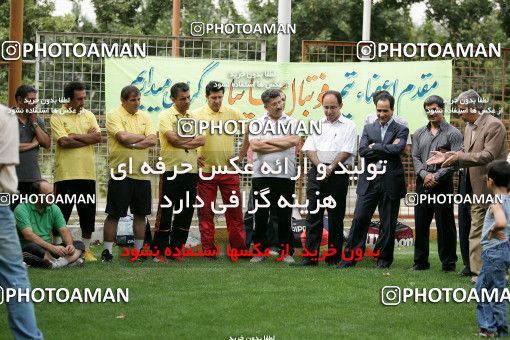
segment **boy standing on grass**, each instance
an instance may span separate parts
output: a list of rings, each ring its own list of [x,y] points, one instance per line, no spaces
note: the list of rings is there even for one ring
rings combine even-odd
[[[510,197],[508,188],[510,183],[510,164],[504,160],[498,160],[490,163],[487,168],[486,183],[489,190],[495,195],[500,195],[502,199],[491,205],[486,214],[483,227],[481,243],[482,249],[482,268],[476,284],[476,290],[480,298],[482,289],[486,289],[489,297],[494,289],[498,289],[497,299],[501,300],[502,294],[506,286],[506,274],[510,264],[510,245],[509,241],[510,231],[509,225],[510,217]],[[479,335],[485,337],[504,336],[508,335],[507,316],[507,301],[479,302],[477,306],[477,321],[480,328]]]

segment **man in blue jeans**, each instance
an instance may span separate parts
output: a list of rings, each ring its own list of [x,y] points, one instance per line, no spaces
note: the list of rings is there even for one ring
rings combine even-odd
[[[15,118],[6,107],[0,105],[0,141],[0,285],[3,289],[12,288],[25,289],[30,287],[25,267],[22,260],[22,254],[12,211],[10,210],[7,198],[9,194],[17,192],[17,179],[15,169],[15,165],[19,163],[19,135]],[[15,339],[43,339],[43,335],[37,326],[32,302],[19,302],[11,300],[6,303],[8,312],[9,325]]]

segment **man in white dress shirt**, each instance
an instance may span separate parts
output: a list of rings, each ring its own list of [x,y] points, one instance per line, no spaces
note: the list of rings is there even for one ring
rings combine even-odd
[[[357,133],[355,123],[343,116],[341,112],[342,104],[342,98],[340,93],[336,91],[328,91],[323,95],[322,102],[325,117],[321,119],[321,134],[315,132],[307,138],[302,150],[313,164],[307,178],[307,198],[309,202],[306,223],[306,248],[314,255],[302,258],[300,266],[313,266],[318,265],[318,254],[323,231],[323,219],[326,208],[322,207],[317,210],[318,199],[322,201],[326,196],[331,196],[337,204],[335,208],[327,208],[329,229],[328,240],[328,254],[335,250],[334,255],[326,258],[327,265],[336,265],[341,259],[341,255],[344,239],[343,232],[346,203],[349,181],[349,173],[334,173],[342,166],[347,169],[352,165],[357,143]]]

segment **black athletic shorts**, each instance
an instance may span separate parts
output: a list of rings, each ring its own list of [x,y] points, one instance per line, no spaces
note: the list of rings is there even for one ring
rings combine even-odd
[[[151,190],[151,184],[150,180],[136,180],[128,177],[122,180],[118,180],[110,179],[108,183],[107,203],[105,212],[109,215],[118,218],[127,216],[128,206],[133,215],[145,216],[151,214],[152,203]]]

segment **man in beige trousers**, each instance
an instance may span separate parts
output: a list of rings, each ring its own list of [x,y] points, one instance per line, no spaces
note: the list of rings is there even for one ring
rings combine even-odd
[[[486,197],[490,194],[485,184],[486,166],[494,160],[506,160],[508,151],[506,138],[507,134],[506,129],[502,121],[488,113],[483,111],[483,100],[476,91],[471,89],[460,94],[456,100],[458,112],[463,121],[467,123],[464,133],[464,139],[462,151],[445,153],[433,152],[433,157],[427,161],[435,164],[442,163],[442,167],[456,165],[467,169],[467,185],[473,198],[471,206],[471,228],[469,236],[469,252],[470,268],[473,275],[472,281],[475,282],[481,270],[481,235],[485,214],[489,205]]]

